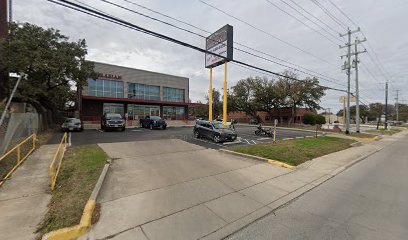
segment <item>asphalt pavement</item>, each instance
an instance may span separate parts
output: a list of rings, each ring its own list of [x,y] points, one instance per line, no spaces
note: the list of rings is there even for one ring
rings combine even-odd
[[[343,239],[385,239],[389,240],[400,239],[407,239],[408,233],[408,180],[407,176],[408,168],[408,162],[407,158],[408,152],[408,136],[393,143],[377,153],[369,157],[340,174],[331,180],[305,194],[292,203],[281,208],[230,236],[228,240],[251,239]]]
[[[242,145],[249,145],[273,142],[273,138],[265,136],[259,136],[255,135],[256,126],[252,126],[238,125],[236,129],[238,136],[237,140],[233,142],[215,143],[210,140],[201,138],[197,139],[193,137],[193,127],[172,127],[165,130],[153,130],[142,128],[128,128],[125,132],[115,131],[111,131],[105,132],[99,129],[89,129],[82,132],[71,132],[71,142],[73,146],[88,144],[105,143],[124,142],[169,139],[178,139],[204,147],[215,149],[225,148]],[[288,140],[298,138],[313,137],[317,134],[314,132],[298,130],[285,129],[277,128],[276,141]],[[58,133],[53,136],[49,143],[53,144],[61,142],[62,133]]]

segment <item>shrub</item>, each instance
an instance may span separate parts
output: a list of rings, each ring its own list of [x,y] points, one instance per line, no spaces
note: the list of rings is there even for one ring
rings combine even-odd
[[[303,119],[302,120],[303,124],[315,125],[316,123],[316,118],[315,114],[311,113],[307,113],[303,115]]]
[[[316,121],[315,119],[316,124],[321,125],[326,123],[326,120],[324,116],[322,115],[316,115]]]

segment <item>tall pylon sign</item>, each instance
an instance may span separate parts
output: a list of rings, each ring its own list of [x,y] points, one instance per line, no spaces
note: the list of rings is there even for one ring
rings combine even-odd
[[[213,96],[212,75],[212,69],[220,65],[224,64],[224,85],[223,114],[223,123],[226,124],[227,120],[227,62],[233,60],[233,27],[227,24],[206,38],[206,48],[207,52],[205,55],[205,67],[209,68],[210,72],[209,95],[209,120],[212,121],[213,119],[213,106],[212,100]]]

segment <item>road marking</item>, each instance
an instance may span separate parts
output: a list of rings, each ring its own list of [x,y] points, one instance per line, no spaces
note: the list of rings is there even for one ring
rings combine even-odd
[[[292,140],[294,138],[284,138],[281,140]]]
[[[300,139],[305,137],[296,137],[296,139]]]
[[[255,144],[258,144],[253,140],[251,141]]]
[[[271,138],[258,138],[260,139],[255,139],[259,141],[266,140],[271,140]]]
[[[224,142],[223,145],[225,145],[238,144],[242,142],[240,141],[234,141],[232,142]]]
[[[194,138],[192,139],[206,143],[213,144],[219,146],[223,146],[220,144],[216,143],[205,140]]]
[[[246,139],[242,139],[244,140],[249,144],[251,143]]]
[[[310,138],[315,136],[306,136],[306,138]]]
[[[144,130],[142,130],[130,130],[134,132],[140,132]]]
[[[95,129],[96,131],[103,132],[101,129]]]
[[[69,132],[68,135],[68,146],[71,146],[71,132]]]

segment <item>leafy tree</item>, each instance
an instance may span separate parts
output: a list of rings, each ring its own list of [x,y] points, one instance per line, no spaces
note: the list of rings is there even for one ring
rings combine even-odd
[[[239,111],[245,112],[246,114],[256,118],[256,111],[260,108],[255,96],[256,96],[257,88],[262,80],[259,78],[248,78],[246,79],[242,79],[238,81],[236,85],[232,87],[232,96],[235,106],[234,108]]]
[[[307,78],[300,81],[294,79],[298,79],[297,74],[288,70],[283,73],[284,77],[279,78],[277,85],[281,90],[286,97],[286,102],[287,106],[291,107],[293,112],[293,122],[295,123],[297,118],[296,113],[297,108],[302,107],[307,107],[311,109],[320,109],[319,103],[321,98],[325,93],[325,88],[319,85],[319,82],[317,78]]]
[[[75,85],[79,91],[86,84],[86,80],[91,77],[96,78],[93,68],[93,63],[85,60],[85,55],[87,54],[86,43],[84,39],[74,42],[70,42],[67,36],[62,35],[59,31],[51,28],[45,29],[32,24],[26,23],[19,25],[12,22],[10,29],[9,41],[0,41],[0,61],[7,71],[20,74],[24,74],[15,99],[33,104],[39,112],[43,112],[43,108],[52,113],[50,121],[55,121],[58,113],[56,112],[66,110],[67,103],[78,100],[78,94],[74,89]],[[8,93],[12,87],[12,82],[10,85],[6,86]]]
[[[213,118],[217,118],[216,117],[221,115],[223,107],[223,103],[221,100],[221,95],[220,91],[214,88],[212,94],[212,98],[213,114]],[[206,96],[207,104],[209,104],[209,96]]]

